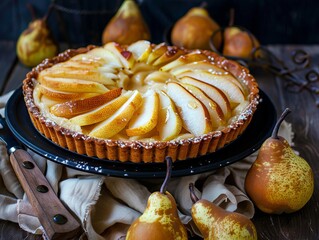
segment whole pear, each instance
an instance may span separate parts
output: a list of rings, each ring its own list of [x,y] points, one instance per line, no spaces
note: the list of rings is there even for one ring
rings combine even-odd
[[[171,39],[172,43],[176,46],[183,47],[190,49],[210,49],[210,39],[214,31],[220,28],[220,27],[210,16],[207,10],[203,7],[193,7],[181,18],[174,24],[171,34]],[[221,41],[221,35],[217,34],[215,38],[213,39],[213,43],[216,48],[219,48]]]
[[[150,40],[150,32],[147,25],[144,20],[138,6],[134,0],[125,0],[122,4],[117,12],[109,22],[106,26],[103,32],[102,39],[102,43],[105,44],[108,42],[116,42],[122,44],[130,44],[139,40]]]
[[[232,239],[241,240],[253,240],[257,239],[257,232],[255,227],[251,220],[245,216],[241,214],[234,212],[230,212],[225,210],[211,202],[207,200],[203,199],[198,199],[194,192],[194,185],[191,183],[189,186],[192,201],[194,203],[191,209],[192,219],[204,238],[204,240],[234,240]]]
[[[224,29],[223,38],[224,42],[223,43],[223,47],[222,51],[225,56],[241,58],[250,59],[253,57],[253,51],[260,46],[260,44],[256,37],[250,32],[246,29],[242,27],[238,26],[234,26],[235,18],[235,10],[231,8],[230,13],[230,18],[228,26]]]
[[[162,186],[159,192],[152,193],[148,199],[147,206],[143,214],[138,218],[134,221],[128,230],[126,237],[127,240],[165,240],[174,239],[187,240],[187,232],[185,228],[178,215],[176,203],[173,197],[170,193],[165,190],[171,174],[171,169],[172,161],[170,157],[166,157],[167,165],[167,174]]]
[[[283,113],[274,127],[272,135],[263,143],[259,151],[257,158],[248,171],[245,181],[245,188],[248,194],[256,206],[262,211],[266,213],[272,213],[277,214],[294,212],[300,209],[308,202],[312,195],[314,190],[314,178],[312,169],[307,162],[293,151],[286,139],[278,135],[278,130],[281,123],[290,111],[288,107]]]
[[[57,45],[51,36],[51,32],[46,23],[46,19],[36,19],[30,23],[27,29],[22,32],[18,39],[16,49],[17,55],[20,61],[25,65],[29,67],[33,67],[37,65],[42,62],[46,58],[51,58],[57,55],[58,51],[58,47]]]
[[[259,47],[260,45],[259,41],[256,38],[256,37],[249,32],[238,27],[234,26],[228,26],[224,31],[224,42],[223,55],[228,56],[241,58],[245,58],[249,59],[252,58],[252,54],[254,49]]]

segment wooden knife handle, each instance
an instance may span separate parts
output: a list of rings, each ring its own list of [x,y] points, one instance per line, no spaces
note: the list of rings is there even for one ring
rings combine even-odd
[[[45,234],[48,239],[71,239],[80,235],[82,231],[80,223],[75,218],[66,208],[59,199],[53,190],[49,183],[32,158],[26,150],[16,149],[10,156],[11,163],[20,182],[33,208],[36,212],[39,220],[45,230]]]

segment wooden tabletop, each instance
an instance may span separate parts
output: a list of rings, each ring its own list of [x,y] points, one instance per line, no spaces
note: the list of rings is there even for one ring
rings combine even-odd
[[[278,115],[288,106],[293,112],[285,119],[292,124],[294,134],[294,147],[304,159],[306,159],[313,169],[315,178],[315,190],[313,195],[309,202],[301,210],[291,214],[273,215],[263,213],[257,210],[253,220],[258,232],[258,239],[276,240],[278,239],[311,240],[315,240],[319,239],[319,150],[319,129],[318,125],[319,117],[319,107],[316,106],[314,99],[308,91],[304,90],[297,93],[289,91],[286,86],[289,82],[284,78],[278,77],[260,68],[253,68],[252,72],[259,84],[261,89],[268,95],[274,104]],[[0,93],[3,94],[15,89],[20,86],[25,75],[31,69],[22,65],[17,59],[15,52],[15,42],[0,42]],[[290,57],[293,50],[302,49],[311,55],[312,61],[312,69],[319,73],[319,45],[300,45],[296,46],[290,45],[272,45],[266,47],[289,67],[293,68],[294,66],[291,61]],[[41,238],[27,233],[20,229],[17,224],[0,220],[0,239],[41,239]],[[297,73],[302,80],[309,69]]]

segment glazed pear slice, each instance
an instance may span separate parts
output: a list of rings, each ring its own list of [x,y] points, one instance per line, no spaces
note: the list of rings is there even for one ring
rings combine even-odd
[[[40,83],[49,88],[55,89],[56,91],[73,92],[79,92],[77,93],[83,92],[100,93],[104,93],[108,91],[108,88],[103,85],[103,84],[91,81],[67,78],[55,78],[47,76],[45,76],[40,79],[39,80]]]
[[[159,133],[159,136],[162,141],[168,141],[173,139],[177,137],[180,132],[181,132],[183,123],[179,115],[176,107],[174,103],[170,98],[163,90],[158,93],[159,97],[159,108],[157,129]]]
[[[65,101],[79,99],[87,98],[99,95],[99,93],[72,93],[57,91],[56,90],[45,87],[42,85],[37,85],[37,88],[38,86],[41,93],[42,94],[48,98],[54,100],[61,102],[61,101]]]
[[[174,82],[167,83],[167,94],[173,101],[177,107],[179,114],[183,121],[183,127],[195,136],[199,136],[209,132],[213,129],[209,118],[209,114],[204,104],[182,86],[178,83]]]
[[[63,78],[74,79],[91,81],[100,83],[106,85],[115,85],[115,80],[119,77],[113,73],[104,73],[101,71],[96,70],[98,69],[85,69],[70,67],[60,66],[62,67],[58,68],[50,69],[49,71],[45,72],[39,74],[39,81],[41,81],[40,79],[44,76],[52,77],[57,78]]]
[[[158,95],[155,91],[151,90],[148,90],[145,94],[143,98],[143,102],[141,106],[136,112],[130,121],[127,129],[126,130],[126,134],[129,136],[136,136],[143,135],[149,132],[156,127],[158,119],[158,106],[159,102]]]
[[[218,67],[213,63],[210,62],[206,60],[201,61],[193,62],[182,65],[180,65],[170,69],[170,73],[174,75],[178,75],[191,70],[191,69],[198,70],[204,70],[209,72],[223,75],[227,74],[228,73],[224,70]]]
[[[111,100],[116,98],[121,95],[122,90],[121,88],[117,88],[100,95],[88,98],[68,101],[58,104],[55,105],[50,108],[50,112],[55,115],[59,117],[63,117],[67,118],[90,111],[102,105],[107,102],[111,101]]]
[[[229,118],[231,114],[231,110],[230,103],[227,97],[222,91],[215,87],[211,85],[201,81],[195,79],[190,77],[182,77],[182,78],[178,80],[182,83],[187,84],[194,86],[198,88],[202,91],[211,99],[218,104],[222,111],[225,119]]]
[[[114,114],[110,117],[102,122],[98,123],[88,134],[90,136],[98,138],[106,139],[111,137],[123,130],[133,116],[136,111],[140,106],[142,103],[143,99],[141,94],[136,90],[134,90],[132,95]]]
[[[230,80],[218,74],[212,74],[206,71],[199,70],[197,71],[192,71],[186,72],[182,74],[177,75],[181,78],[185,76],[186,76],[194,78],[206,83],[207,83],[223,91],[226,95],[230,102],[232,108],[233,108],[242,103],[246,102],[245,97],[243,93],[239,87]]]
[[[207,60],[208,58],[207,56],[199,51],[195,51],[181,56],[179,57],[175,60],[167,64],[160,68],[161,71],[169,71],[174,68],[190,63],[192,63],[200,61]]]
[[[168,47],[165,43],[161,43],[161,44],[156,45],[152,50],[149,55],[146,62],[147,64],[151,64],[160,57],[167,51]]]
[[[168,48],[167,46],[167,51],[158,58],[152,63],[153,66],[160,67],[168,63],[169,62],[173,61],[182,55],[185,54],[185,51],[180,48],[169,46]]]
[[[140,40],[128,46],[128,51],[132,52],[133,55],[137,62],[145,62],[148,58],[152,50],[150,42],[145,40]]]
[[[147,84],[151,85],[155,82],[160,83],[165,83],[174,79],[175,81],[175,77],[169,73],[168,72],[158,71],[152,71],[151,73],[147,75],[148,76],[144,79],[144,83]]]
[[[82,126],[84,126],[94,124],[103,121],[108,118],[112,116],[132,95],[133,91],[128,91],[122,95],[91,111],[74,117],[70,119],[70,122],[77,125]]]
[[[218,128],[220,126],[225,125],[224,116],[222,111],[218,104],[211,99],[202,91],[198,88],[192,85],[186,84],[181,84],[182,86],[195,96],[199,100],[205,105],[209,113],[212,126],[214,130]]]
[[[109,51],[115,55],[113,56],[116,56],[122,64],[124,68],[129,69],[131,69],[133,66],[135,62],[135,60],[133,54],[129,51],[124,48],[119,44],[114,42],[111,42],[104,45],[104,49],[108,50]]]

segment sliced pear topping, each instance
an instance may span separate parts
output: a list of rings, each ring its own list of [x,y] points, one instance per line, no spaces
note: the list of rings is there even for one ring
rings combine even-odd
[[[126,130],[127,135],[130,136],[134,136],[141,135],[145,134],[153,129],[154,129],[157,124],[158,118],[158,108],[159,102],[158,95],[155,91],[151,90],[148,90],[145,94],[143,98],[143,102],[141,106],[137,111],[133,118],[130,120],[128,128]]]
[[[188,84],[198,88],[203,92],[212,100],[217,103],[217,104],[220,108],[221,109],[225,119],[229,118],[231,114],[231,109],[229,100],[223,92],[217,88],[211,85],[201,81],[195,79],[190,77],[181,77],[183,78],[179,79],[181,83]]]
[[[50,112],[55,115],[61,117],[69,118],[76,115],[87,112],[96,108],[111,100],[116,98],[120,95],[122,90],[121,88],[117,88],[100,95],[88,98],[76,100],[67,101],[63,103],[57,104],[53,106],[50,108]]]
[[[107,89],[103,84],[95,82],[83,80],[66,78],[56,78],[45,76],[40,79],[39,78],[39,82],[49,88],[55,89],[56,91],[69,92],[85,92],[100,93],[104,93],[108,91],[108,87]]]
[[[155,46],[152,50],[148,57],[147,61],[146,62],[147,64],[151,64],[165,53],[166,53],[166,52],[168,48],[166,44],[165,43],[161,43],[161,44]]]
[[[179,57],[175,60],[167,64],[160,68],[161,71],[168,71],[172,69],[188,63],[191,63],[206,60],[209,58],[204,54],[199,51],[195,51],[181,56]]]
[[[135,62],[135,60],[133,54],[125,49],[119,44],[114,42],[111,42],[104,45],[104,49],[108,50],[118,58],[122,64],[124,68],[129,69],[131,69],[133,66]]]
[[[150,54],[152,50],[150,42],[145,40],[140,40],[136,42],[130,45],[129,45],[128,49],[133,55],[135,59],[139,62],[144,62],[148,59],[149,55]]]
[[[233,108],[242,103],[246,101],[243,93],[239,87],[230,80],[229,79],[217,74],[212,74],[206,71],[202,71],[198,70],[200,71],[189,71],[179,75],[177,76],[181,78],[185,76],[191,77],[197,79],[201,81],[209,84],[216,87],[224,92],[229,100],[232,108]]]
[[[174,103],[164,91],[161,91],[158,93],[159,97],[159,114],[158,118],[157,131],[158,129],[160,139],[164,141],[168,141],[173,139],[177,137],[180,132],[181,132],[183,123],[179,115],[176,107]]]
[[[54,89],[49,88],[42,85],[39,85],[40,92],[45,96],[50,99],[58,101],[64,101],[80,99],[92,97],[100,94],[98,93],[71,93],[67,92],[57,91]]]
[[[142,95],[136,90],[135,90],[130,98],[109,118],[97,124],[88,134],[90,136],[100,138],[106,138],[106,139],[111,137],[123,130],[133,116],[137,109],[139,108],[143,101]]]
[[[166,52],[164,53],[152,63],[153,66],[160,67],[168,63],[169,62],[173,61],[183,54],[185,53],[185,51],[179,48],[175,47],[168,47]]]
[[[122,95],[91,111],[74,117],[70,119],[70,122],[80,126],[84,126],[94,124],[103,121],[108,118],[112,116],[132,95],[133,93],[132,91],[128,91]]]
[[[225,124],[223,112],[222,111],[218,104],[211,99],[202,91],[198,88],[188,84],[182,84],[182,86],[188,90],[191,93],[199,100],[205,105],[209,113],[213,129],[215,129]],[[196,105],[191,105],[191,107],[194,107]]]
[[[179,114],[182,118],[184,128],[188,130],[188,131],[196,136],[200,136],[201,135],[209,132],[213,129],[209,118],[209,114],[206,108],[198,99],[179,84],[174,82],[167,83],[167,93],[172,100],[173,100],[177,107]]]

